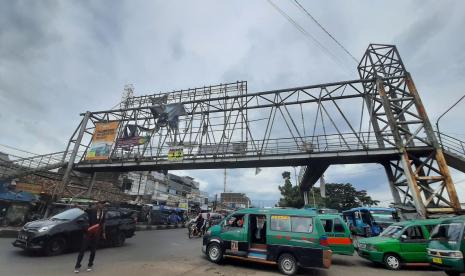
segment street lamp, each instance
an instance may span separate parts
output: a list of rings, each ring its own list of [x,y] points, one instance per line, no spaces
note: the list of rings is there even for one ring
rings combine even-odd
[[[441,118],[453,108],[461,101],[465,98],[465,95],[464,95],[458,100],[443,113],[439,116],[436,122],[436,129],[438,133],[439,138],[441,145],[441,147],[443,147],[442,142],[441,135],[439,127],[439,122]]]

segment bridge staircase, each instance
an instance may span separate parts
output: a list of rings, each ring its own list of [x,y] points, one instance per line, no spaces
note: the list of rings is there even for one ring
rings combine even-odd
[[[11,180],[17,178],[31,174],[48,171],[56,169],[61,168],[67,165],[67,156],[63,157],[66,152],[56,152],[52,153],[39,155],[31,155],[26,157],[22,157],[9,154],[8,158],[4,158],[0,159],[0,180],[5,181]]]
[[[436,133],[440,144],[441,144],[445,158],[449,166],[455,169],[465,173],[465,142],[458,139],[449,135],[442,133]]]
[[[449,135],[443,133],[435,132],[436,136],[441,147],[448,166],[449,166],[461,172],[465,173],[465,142]],[[299,179],[300,187],[302,191],[306,191],[310,188],[313,187],[326,171],[330,165],[335,164],[341,164],[338,162],[319,161],[317,162],[313,161],[309,161],[309,164],[306,166],[302,166],[299,175]],[[380,160],[379,163],[383,163],[384,160]]]

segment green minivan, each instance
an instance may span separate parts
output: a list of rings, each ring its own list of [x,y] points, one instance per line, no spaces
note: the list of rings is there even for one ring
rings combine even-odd
[[[433,229],[430,240],[427,247],[428,259],[429,263],[438,268],[445,270],[446,274],[451,275],[458,275],[465,272],[465,266],[463,257],[465,250],[465,239],[464,232],[465,216],[459,216],[453,218],[445,219]]]
[[[219,263],[225,256],[265,263],[277,264],[281,272],[287,275],[292,275],[296,273],[299,266],[306,267],[320,267],[329,268],[331,264],[331,251],[328,245],[328,241],[325,231],[317,214],[303,209],[283,209],[279,208],[261,209],[251,208],[240,210],[224,218],[222,222],[210,228],[203,238],[202,250],[212,262]]]
[[[328,242],[329,246],[334,254],[347,255],[353,255],[355,250],[351,236],[351,233],[349,228],[340,215],[336,214],[331,214],[319,214],[318,216],[323,226],[328,237]]]
[[[426,250],[428,240],[431,232],[434,227],[442,222],[442,219],[425,219],[423,220],[413,220],[394,223],[384,230],[379,236],[375,237],[361,239],[359,242],[358,254],[362,257],[377,263],[384,264],[388,269],[395,270],[400,269],[402,265],[429,265]]]

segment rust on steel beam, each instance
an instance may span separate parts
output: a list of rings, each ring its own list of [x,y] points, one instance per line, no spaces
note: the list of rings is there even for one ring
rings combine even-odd
[[[414,97],[417,110],[424,123],[424,125],[428,138],[433,145],[435,149],[435,158],[445,186],[452,206],[451,207],[457,212],[461,211],[461,207],[453,181],[450,172],[449,168],[446,161],[441,147],[438,142],[434,133],[434,130],[430,122],[428,117],[424,106],[419,95],[410,73],[407,73],[406,76],[408,89],[411,95]]]
[[[401,161],[405,177],[410,191],[412,195],[413,201],[417,212],[420,217],[426,217],[427,215],[426,210],[421,197],[420,188],[418,185],[416,177],[411,166],[412,163],[409,158],[405,148],[402,142],[395,119],[394,115],[391,109],[389,99],[386,93],[385,87],[382,79],[378,78],[376,82],[377,90],[383,105],[385,111],[389,126],[393,134],[396,146],[401,154]]]

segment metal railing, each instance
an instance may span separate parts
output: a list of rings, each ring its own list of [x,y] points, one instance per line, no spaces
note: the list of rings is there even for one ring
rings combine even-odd
[[[67,162],[69,155],[67,154],[63,159],[65,152],[56,152],[48,154],[27,156],[28,157],[23,157],[12,155],[8,155],[9,160],[0,160],[0,179],[9,179],[14,178],[21,175],[25,175],[32,172],[44,170],[48,171],[54,169],[64,166]]]
[[[458,155],[463,158],[465,158],[465,142],[446,134],[438,132],[435,132],[438,138],[438,140],[441,145],[443,149],[456,155]]]
[[[182,160],[190,160],[237,157],[250,157],[279,156],[307,153],[338,152],[379,150],[379,146],[376,140],[374,132],[362,132],[360,133],[347,133],[287,138],[260,140],[239,141],[228,144],[205,143],[200,145],[177,146],[183,148]],[[85,163],[121,162],[137,160],[138,162],[147,161],[157,161],[168,160],[168,154],[170,150],[176,146],[166,144],[161,146],[153,147],[148,146],[144,152],[116,150],[110,159],[105,161],[91,161],[81,160]],[[394,143],[394,138],[388,135],[383,138]],[[386,142],[386,150],[395,147]]]

